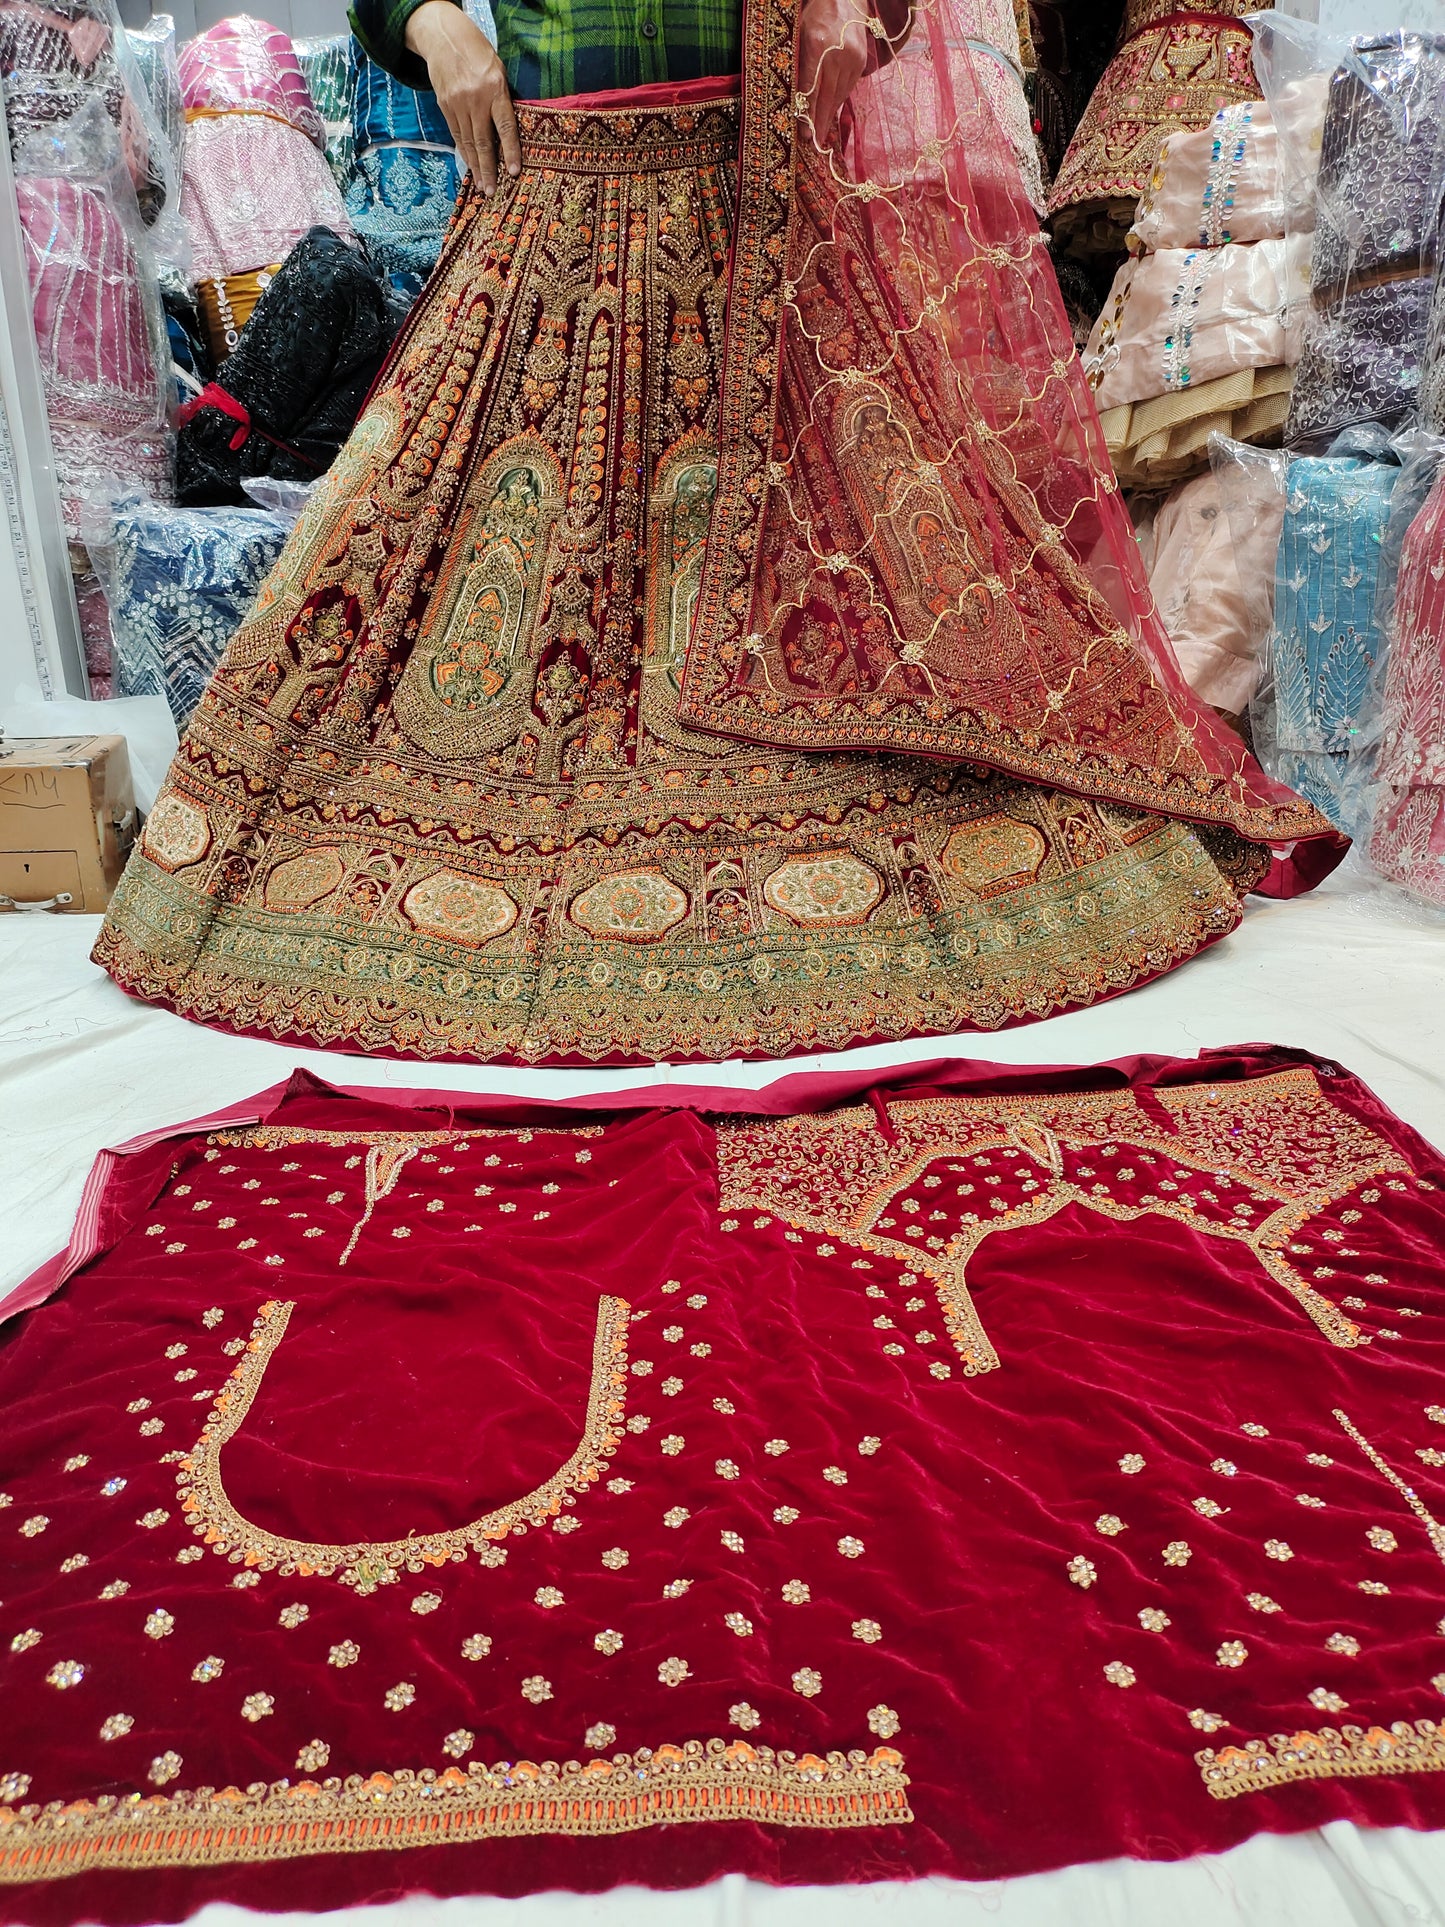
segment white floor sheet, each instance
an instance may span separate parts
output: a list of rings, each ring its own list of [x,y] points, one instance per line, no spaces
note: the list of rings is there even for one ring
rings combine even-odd
[[[1338,877],[1296,903],[1252,902],[1242,929],[1199,959],[1141,991],[1089,1010],[999,1034],[930,1039],[778,1063],[565,1071],[403,1063],[305,1051],[214,1033],[128,999],[87,960],[98,920],[86,917],[0,916],[0,1290],[8,1288],[64,1243],[86,1173],[99,1148],[254,1094],[302,1064],[337,1084],[503,1091],[552,1097],[663,1082],[758,1086],[794,1070],[907,1063],[945,1056],[1013,1063],[1079,1064],[1147,1052],[1188,1057],[1204,1047],[1262,1041],[1303,1047],[1341,1062],[1435,1144],[1445,1146],[1445,923]],[[971,1885],[939,1881],[874,1887],[776,1890],[734,1876],[682,1896],[627,1889],[596,1897],[544,1893],[521,1901],[405,1899],[355,1916],[356,1927],[816,1927],[1218,1927],[1445,1927],[1445,1833],[1365,1832],[1343,1823],[1294,1837],[1259,1836],[1230,1853],[1178,1863],[1111,1861],[998,1883]],[[241,1927],[257,1918],[233,1907],[210,1907],[200,1917],[207,1927]],[[265,1916],[300,1923],[315,1915]]]

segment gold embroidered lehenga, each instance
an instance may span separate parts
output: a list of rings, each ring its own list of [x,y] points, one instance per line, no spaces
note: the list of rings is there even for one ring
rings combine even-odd
[[[1271,875],[1327,868],[1329,826],[1261,772],[1188,697],[1154,616],[1032,217],[1000,131],[947,42],[948,0],[917,10],[849,101],[841,145],[820,151],[793,92],[794,7],[775,0],[746,13],[743,92],[713,81],[519,108],[525,169],[493,202],[464,194],[443,256],[358,426],[215,674],[113,905],[95,956],[128,991],[230,1029],[375,1052],[560,1063],[770,1054],[1025,1021],[1146,982],[1234,927],[1241,893]]]

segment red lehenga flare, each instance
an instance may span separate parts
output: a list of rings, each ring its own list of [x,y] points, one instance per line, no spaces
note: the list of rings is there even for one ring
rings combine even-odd
[[[1153,607],[1033,213],[947,0],[875,20],[878,61],[848,102],[838,142],[820,150],[794,85],[796,6],[774,0],[747,8],[741,97],[721,81],[519,106],[525,169],[494,201],[464,196],[444,254],[353,436],[216,672],[113,906],[95,956],[129,991],[236,1030],[404,1055],[586,1062],[758,1055],[1025,1021],[1147,982],[1234,927],[1243,891],[1307,888],[1344,847],[1323,817],[1269,779],[1184,686]]]
[[[0,1916],[29,1926],[177,1920],[208,1899],[327,1908],[386,1895],[693,1884],[730,1870],[780,1882],[1004,1875],[1119,1854],[1169,1858],[1337,1818],[1425,1827],[1445,1824],[1441,1562],[1445,1562],[1445,1165],[1352,1076],[1295,1052],[1256,1048],[1063,1072],[938,1063],[888,1075],[789,1079],[761,1093],[649,1090],[585,1104],[332,1090],[309,1078],[100,1160],[67,1255],[12,1295],[0,1363],[0,1534],[6,1572],[0,1683]]]

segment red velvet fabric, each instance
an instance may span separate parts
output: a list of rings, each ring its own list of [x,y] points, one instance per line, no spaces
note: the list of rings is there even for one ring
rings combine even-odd
[[[592,1105],[332,1090],[305,1076],[239,1110],[259,1121],[193,1128],[113,1158],[81,1217],[74,1276],[9,1324],[1,1350],[0,1917],[27,1922],[175,1920],[206,1899],[324,1907],[402,1893],[688,1885],[733,1869],[775,1881],[1002,1875],[1121,1853],[1166,1858],[1338,1818],[1429,1826],[1445,1821],[1441,1607],[1445,1488],[1442,1160],[1348,1074],[1292,1052],[1248,1049],[1069,1072],[930,1065],[876,1079],[789,1077],[767,1092],[638,1091]],[[814,1755],[856,1806],[800,1825],[796,1809],[607,1832],[604,1793],[687,1777],[701,1757],[657,1748],[744,1741],[765,1784],[772,1750]],[[605,1300],[624,1300],[625,1365],[607,1440],[556,1512],[379,1580],[386,1542],[457,1531],[546,1484],[579,1444]],[[513,1838],[487,1833],[486,1801],[566,1760],[617,1762],[556,1820]],[[451,1843],[369,1849],[352,1775],[377,1811],[484,1815]],[[281,1859],[290,1811],[335,1817],[328,1851]],[[276,1536],[349,1550],[339,1569],[277,1570]],[[219,1482],[249,1567],[215,1548]],[[125,1865],[120,1838],[136,1813],[155,1816],[145,1854]],[[270,1817],[239,1864],[230,1815]],[[865,1793],[903,1773],[907,1792],[885,1810]]]

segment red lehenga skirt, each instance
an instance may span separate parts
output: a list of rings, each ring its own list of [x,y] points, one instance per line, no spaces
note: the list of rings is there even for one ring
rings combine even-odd
[[[951,147],[921,143],[923,176],[877,148],[864,81],[845,150],[825,154],[796,136],[787,54],[791,9],[750,13],[744,97],[721,81],[519,108],[526,167],[492,202],[464,195],[444,254],[354,434],[217,671],[121,886],[94,954],[125,989],[206,1023],[327,1046],[411,1056],[587,1063],[777,1054],[1028,1021],[1145,983],[1229,931],[1278,842],[1330,834],[1324,821],[1220,743],[1119,616],[1118,503],[1094,420],[1065,358],[1063,317],[1032,242],[1002,249],[978,230],[1034,221],[975,157],[962,228]],[[996,285],[969,293],[960,277],[978,265],[1020,289],[1011,340]],[[966,239],[951,286],[927,248],[956,228]]]

